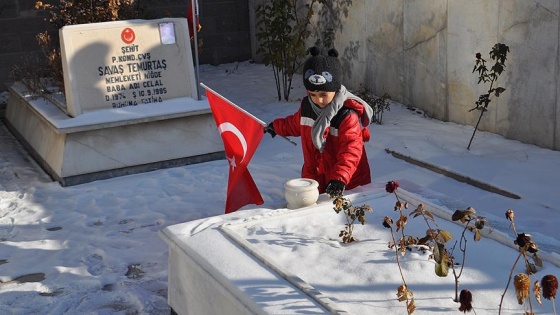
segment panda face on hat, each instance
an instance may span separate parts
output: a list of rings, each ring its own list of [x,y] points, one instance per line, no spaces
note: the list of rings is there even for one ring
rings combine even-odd
[[[308,69],[304,75],[304,76],[311,84],[321,86],[326,83],[328,82],[332,82],[333,78],[332,74],[330,72],[326,71],[322,72],[321,74],[315,73],[313,69]]]
[[[312,56],[307,59],[304,65],[304,69],[303,82],[306,89],[310,91],[338,91],[341,86],[342,68],[338,58],[338,52],[334,49],[329,50],[328,55],[322,55],[317,47],[312,47],[309,52]]]

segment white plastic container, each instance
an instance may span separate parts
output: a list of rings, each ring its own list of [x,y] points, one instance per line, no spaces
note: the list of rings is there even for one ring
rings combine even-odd
[[[316,203],[318,199],[319,195],[318,186],[318,182],[312,179],[302,178],[298,178],[287,181],[285,185],[285,198],[287,202],[287,209],[295,209],[304,207],[312,205]]]

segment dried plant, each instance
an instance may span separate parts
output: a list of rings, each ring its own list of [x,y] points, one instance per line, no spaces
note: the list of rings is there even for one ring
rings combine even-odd
[[[400,215],[395,225],[397,227],[396,232],[401,231],[401,236],[397,242],[395,236],[395,231],[393,231],[393,220],[389,217],[385,216],[382,223],[383,227],[390,229],[390,233],[392,238],[392,242],[389,242],[389,248],[394,249],[396,261],[401,277],[402,285],[397,288],[397,300],[400,302],[406,302],[407,314],[412,314],[416,308],[414,298],[413,291],[408,288],[400,262],[399,254],[404,256],[409,245],[417,243],[416,239],[410,237],[406,237],[404,233],[404,228],[407,222],[407,218],[403,213],[403,209],[408,207],[408,203],[402,203],[396,193],[399,186],[399,183],[395,181],[391,181],[386,184],[386,192],[395,194],[397,201],[394,208],[395,211],[399,211]]]
[[[408,288],[402,269],[399,258],[399,251],[402,255],[403,253],[398,246],[395,246],[396,243],[395,234],[393,230],[393,222],[391,218],[385,216],[382,224],[385,228],[389,228],[391,235],[392,239],[392,243],[389,244],[389,248],[393,248],[395,250],[395,254],[396,262],[400,272],[401,278],[403,284],[397,288],[397,300],[400,302],[406,302],[407,314],[412,314],[416,308],[413,295],[413,291]]]
[[[545,275],[541,280],[541,284],[543,296],[545,299],[553,301],[552,302],[553,310],[554,310],[554,314],[556,314],[555,301],[556,294],[558,289],[558,281],[556,276],[552,275]]]
[[[518,303],[521,305],[523,305],[525,301],[529,299],[530,284],[530,279],[528,275],[524,273],[518,273],[514,278],[514,286]]]
[[[558,288],[558,281],[555,275],[547,275],[542,278],[541,282],[543,290],[543,295],[545,299],[547,299],[551,300],[555,299],[557,290]]]
[[[363,99],[363,100],[373,108],[374,113],[372,118],[372,122],[381,125],[382,123],[383,115],[385,111],[390,111],[390,105],[389,101],[392,97],[387,93],[385,93],[380,97],[375,96],[371,90],[367,87],[361,84],[360,83],[360,88],[356,91],[356,95]]]
[[[42,61],[39,57],[31,54],[26,54],[21,58],[20,62],[14,65],[11,70],[11,78],[15,81],[19,81],[26,85],[28,89],[36,94],[51,93],[48,88],[49,82],[44,79],[47,72],[47,69]]]
[[[60,48],[60,45],[54,40],[58,41],[58,35],[56,35],[54,39],[47,31],[38,34],[36,38],[41,48],[46,59],[46,67],[49,73],[54,86],[58,87],[61,92],[64,93],[64,81]]]
[[[465,265],[467,242],[466,231],[471,231],[475,242],[482,239],[482,231],[489,226],[485,218],[477,215],[475,209],[471,207],[463,210],[456,210],[452,216],[451,220],[463,224],[463,229],[460,238],[449,251],[444,245],[454,237],[447,231],[439,229],[433,215],[425,209],[424,204],[420,204],[408,215],[414,218],[419,217],[423,218],[428,227],[424,237],[415,237],[405,234],[404,230],[408,222],[408,218],[403,211],[409,208],[409,203],[401,201],[397,193],[400,184],[395,181],[389,181],[385,188],[388,193],[394,194],[397,200],[394,209],[400,213],[396,223],[389,217],[385,215],[382,225],[390,230],[392,241],[389,242],[389,248],[395,251],[396,260],[403,284],[397,288],[398,301],[407,301],[407,310],[410,314],[415,310],[413,295],[405,280],[399,257],[415,247],[433,251],[429,258],[435,261],[435,274],[442,277],[446,277],[451,269],[455,278],[455,302],[460,303],[459,310],[465,313],[473,310],[472,300],[472,293],[468,290],[464,289],[458,292],[460,278]],[[499,305],[499,315],[501,313],[504,297],[510,284],[513,280],[517,299],[520,304],[526,307],[524,314],[529,315],[534,314],[530,295],[531,281],[530,277],[537,272],[537,267],[543,267],[542,261],[538,256],[538,246],[532,239],[531,235],[526,233],[518,233],[515,224],[515,213],[509,208],[504,215],[511,222],[511,226],[516,236],[514,244],[518,246],[519,253],[510,272],[508,281]],[[547,275],[540,281],[534,281],[532,293],[537,302],[542,305],[541,295],[547,299],[554,300],[558,287],[558,282],[555,276]],[[514,270],[522,256],[525,263],[525,272],[513,276]],[[456,263],[454,254],[457,244],[462,254],[462,263]],[[401,231],[399,239],[394,235]],[[553,302],[554,315],[556,310]],[[396,226],[396,232],[392,227]]]
[[[476,215],[476,209],[469,207],[464,210],[457,209],[452,216],[452,221],[459,221],[464,224],[464,226],[459,241],[459,249],[462,254],[462,258],[459,270],[457,271],[454,253],[457,243],[455,243],[451,250],[449,265],[451,266],[455,281],[455,301],[460,303],[460,297],[458,297],[459,284],[459,280],[465,267],[467,254],[467,245],[468,241],[466,237],[466,230],[473,232],[473,240],[476,242],[481,240],[482,236],[482,231],[488,224],[487,220],[483,217]]]
[[[542,293],[542,288],[540,282],[537,280],[536,280],[533,285],[533,295],[538,303],[540,304],[538,305],[542,305],[542,297],[541,299]]]
[[[536,273],[537,271],[536,267],[543,267],[542,261],[538,256],[538,246],[532,239],[530,234],[524,233],[518,233],[515,223],[515,214],[512,209],[508,209],[505,214],[506,218],[511,222],[511,227],[516,237],[514,244],[518,246],[519,253],[511,269],[506,287],[501,297],[501,300],[499,306],[499,315],[501,311],[504,297],[511,281],[515,268],[521,257],[523,257],[526,273],[522,274],[529,276]],[[518,289],[518,280],[522,277],[518,274],[514,280],[514,284],[519,304],[524,304],[520,301],[520,297]],[[530,311],[529,313],[533,313],[532,303],[530,297],[522,299],[528,301]],[[533,263],[529,262],[529,256],[531,256]],[[538,292],[538,288],[533,290]],[[525,286],[525,282],[523,282],[523,286]]]
[[[342,239],[342,243],[350,243],[358,240],[353,236],[354,229],[354,224],[357,219],[363,226],[366,221],[366,212],[371,212],[372,208],[367,205],[363,205],[359,207],[354,207],[349,199],[345,198],[341,195],[335,197],[333,201],[334,209],[337,214],[343,212],[345,216],[346,222],[344,229],[340,231],[339,235]]]
[[[395,248],[403,257],[410,246],[418,244],[418,239],[405,235],[405,227],[408,222],[408,218],[403,212],[404,209],[408,209],[408,202],[401,202],[401,201],[396,192],[399,186],[399,183],[395,181],[391,181],[386,184],[386,192],[394,194],[397,200],[394,207],[394,211],[399,211],[399,217],[395,223],[396,229],[396,233],[401,232],[401,236],[397,241],[393,234],[393,242],[389,242],[389,248]],[[392,233],[392,226],[386,226],[386,222],[384,219],[384,227],[390,227]],[[392,220],[389,222],[392,224]]]
[[[471,231],[474,235],[474,241],[478,241],[482,238],[481,230],[488,224],[484,217],[477,216],[475,209],[470,207],[465,210],[456,210],[452,217],[452,221],[459,221],[464,224],[459,243],[455,242],[451,249],[446,248],[446,244],[453,239],[453,235],[448,231],[439,228],[433,214],[428,211],[423,204],[419,204],[409,215],[413,218],[419,217],[423,218],[427,226],[426,234],[421,237],[414,237],[409,235],[405,235],[404,228],[408,221],[407,217],[402,211],[409,208],[409,204],[401,201],[397,193],[399,183],[395,181],[389,181],[386,185],[386,191],[395,195],[397,200],[394,209],[395,211],[399,211],[399,218],[396,222],[396,232],[402,231],[399,239],[396,239],[392,230],[392,220],[387,217],[384,220],[383,225],[391,230],[393,241],[389,243],[389,248],[393,248],[402,255],[413,246],[420,248],[432,250],[429,259],[434,259],[435,265],[435,274],[440,277],[446,277],[451,269],[454,276],[455,284],[455,296],[454,301],[461,304],[461,309],[472,309],[472,303],[468,308],[465,303],[466,295],[462,301],[459,292],[459,280],[462,274],[466,260],[467,239],[466,232]],[[458,243],[462,256],[461,264],[456,263],[454,253]],[[462,290],[463,294],[470,294],[470,291]],[[459,264],[460,268],[456,269]]]
[[[488,109],[489,103],[491,102],[490,98],[491,94],[498,98],[506,89],[502,87],[494,87],[494,84],[505,68],[505,61],[510,48],[506,45],[501,43],[496,43],[493,47],[489,54],[491,59],[496,61],[489,72],[486,66],[486,60],[483,59],[481,53],[477,53],[476,56],[475,65],[472,72],[478,72],[479,77],[478,84],[482,82],[486,83],[489,82],[490,86],[487,93],[480,95],[478,100],[475,102],[476,106],[468,111],[479,110],[480,114],[467,148],[469,150],[483,115]]]
[[[464,289],[460,291],[459,300],[460,304],[459,311],[460,311],[464,312],[463,313],[469,312],[473,309],[472,305],[473,301],[472,293],[468,290]]]

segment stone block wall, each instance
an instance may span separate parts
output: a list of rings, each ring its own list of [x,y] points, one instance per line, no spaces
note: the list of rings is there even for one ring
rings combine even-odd
[[[249,20],[249,7],[248,0],[199,0],[201,15],[200,21],[202,28],[199,34],[203,41],[203,43],[199,57],[201,64],[210,64],[215,65],[228,62],[241,61],[251,59],[251,46]]]
[[[44,21],[46,14],[36,11],[34,8],[35,1],[31,0],[4,0],[0,2],[0,91],[6,90],[11,83],[11,73],[12,67],[18,63],[27,54],[32,58],[42,58],[42,53],[35,37],[40,32],[46,30],[51,31],[55,31],[49,23]]]
[[[203,42],[199,56],[199,64],[217,64],[248,60],[251,56],[251,45],[249,32],[249,9],[247,0],[199,0],[201,31],[197,34]],[[5,90],[12,84],[11,73],[13,66],[18,64],[24,56],[31,56],[35,58],[44,58],[35,38],[38,33],[45,31],[58,32],[54,27],[44,20],[47,14],[34,9],[36,0],[0,0],[0,92]],[[146,6],[153,14],[154,18],[169,17],[186,17],[189,0],[139,0],[141,5]]]

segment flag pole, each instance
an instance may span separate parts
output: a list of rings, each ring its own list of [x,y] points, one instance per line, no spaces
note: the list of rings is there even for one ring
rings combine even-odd
[[[191,1],[192,11],[193,18],[192,23],[193,34],[191,34],[193,37],[194,52],[195,64],[195,79],[198,83],[200,79],[199,74],[198,41],[198,23],[199,11],[198,0],[193,0],[195,1]],[[201,100],[200,90],[197,85],[197,100]]]
[[[223,96],[207,86],[203,83],[201,81],[200,86],[207,90],[211,91],[211,92],[219,97],[226,102],[233,106],[234,106],[248,116],[252,118],[258,122],[264,127],[268,126],[267,125],[266,123],[253,115],[242,108],[238,106]],[[278,135],[295,146],[297,146],[297,143],[288,138],[284,136]]]

